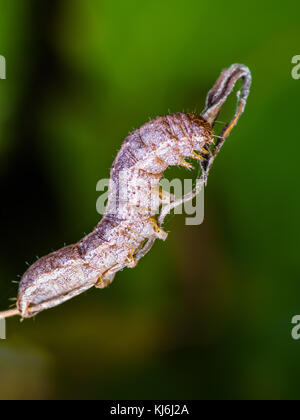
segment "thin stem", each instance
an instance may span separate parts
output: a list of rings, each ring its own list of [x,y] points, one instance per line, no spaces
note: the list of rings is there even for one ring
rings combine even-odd
[[[173,209],[182,204],[192,200],[196,196],[197,196],[206,183],[209,172],[216,157],[219,153],[227,138],[233,128],[237,123],[244,110],[249,93],[251,82],[251,74],[249,70],[245,65],[235,64],[223,71],[220,76],[215,85],[208,94],[206,101],[206,106],[202,114],[205,120],[213,127],[217,121],[217,118],[223,105],[234,88],[235,84],[239,79],[243,80],[242,90],[238,94],[238,105],[234,117],[231,122],[226,125],[223,130],[221,136],[213,136],[218,138],[217,139],[214,149],[208,156],[206,160],[202,165],[202,176],[198,180],[196,186],[193,191],[163,207],[163,208],[158,220],[159,226],[163,225],[165,218]],[[143,248],[136,253],[135,258],[137,261],[146,255],[154,245],[156,238],[150,238],[146,243]],[[0,312],[0,319],[3,319],[21,315],[18,309],[14,309]],[[119,264],[112,270],[112,274],[117,271],[125,268],[126,264]],[[32,312],[44,309],[41,305],[30,309]]]
[[[233,90],[236,83],[239,79],[243,79],[243,85],[241,93],[240,92],[239,102],[242,106],[241,113],[243,112],[249,93],[252,79],[251,74],[249,70],[246,66],[239,64],[234,64],[229,68],[224,70],[221,74],[215,85],[208,94],[206,101],[206,106],[202,114],[202,115],[213,127],[223,105],[227,99],[230,94]]]
[[[9,310],[1,312],[0,313],[0,319],[4,319],[16,316],[20,316],[21,315],[18,309],[11,309],[13,310]]]

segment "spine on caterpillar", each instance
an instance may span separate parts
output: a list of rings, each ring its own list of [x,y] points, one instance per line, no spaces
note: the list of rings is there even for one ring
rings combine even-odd
[[[167,234],[157,225],[156,218],[159,208],[164,200],[164,193],[159,190],[159,183],[165,170],[170,166],[192,167],[185,161],[186,157],[203,161],[204,146],[213,140],[212,126],[198,115],[178,113],[162,117],[158,117],[131,133],[125,140],[112,166],[108,203],[104,216],[94,231],[76,244],[64,248],[38,260],[24,275],[20,284],[17,306],[22,316],[26,318],[36,315],[40,311],[53,307],[75,296],[92,287],[104,288],[112,282],[117,271],[125,266],[132,268],[136,265],[135,254],[147,239],[154,237],[166,240]]]

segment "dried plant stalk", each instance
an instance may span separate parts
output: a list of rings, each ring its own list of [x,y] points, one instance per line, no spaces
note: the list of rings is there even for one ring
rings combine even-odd
[[[208,94],[205,108],[201,116],[179,113],[156,118],[132,133],[125,140],[111,170],[111,181],[118,187],[109,189],[109,201],[103,218],[94,231],[76,244],[62,249],[40,259],[26,272],[21,281],[16,309],[0,313],[0,318],[6,318],[17,315],[27,318],[31,317],[44,310],[56,306],[93,287],[104,288],[112,282],[116,273],[126,267],[133,268],[151,249],[157,239],[166,239],[167,235],[162,229],[165,218],[174,208],[194,198],[206,184],[208,175],[214,161],[229,134],[244,110],[251,83],[251,75],[249,69],[243,65],[235,64],[222,72],[214,87]],[[202,170],[202,174],[193,191],[177,200],[173,200],[162,208],[158,221],[154,217],[163,202],[158,195],[156,208],[148,207],[148,189],[139,187],[141,180],[151,181],[151,185],[157,187],[164,172],[168,166],[192,166],[183,159],[192,158],[199,160]],[[214,140],[213,129],[220,110],[239,79],[243,81],[242,89],[238,94],[238,105],[232,121],[227,124],[218,138]],[[125,176],[128,196],[124,201],[121,197],[124,187],[120,180],[121,173]],[[130,197],[136,195],[139,190],[141,206],[132,206]],[[113,212],[112,203],[117,203],[117,211]]]

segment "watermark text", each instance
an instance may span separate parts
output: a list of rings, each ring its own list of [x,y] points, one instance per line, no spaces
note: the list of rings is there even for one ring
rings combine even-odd
[[[297,55],[292,58],[292,64],[296,64],[295,65],[292,69],[292,77],[295,81],[296,80],[300,79],[300,55]]]
[[[0,55],[0,79],[6,79],[6,60],[4,56]]]

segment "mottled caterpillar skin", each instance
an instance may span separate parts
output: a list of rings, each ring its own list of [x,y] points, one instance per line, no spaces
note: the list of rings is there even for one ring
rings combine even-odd
[[[135,267],[136,263],[134,256],[136,252],[144,243],[146,239],[155,237],[165,240],[168,235],[158,227],[155,217],[162,201],[159,191],[159,183],[165,170],[170,166],[180,166],[190,167],[184,158],[204,159],[197,152],[203,153],[203,147],[214,139],[211,125],[200,116],[193,114],[176,113],[156,118],[130,134],[125,140],[111,170],[111,187],[109,191],[109,199],[105,214],[95,230],[76,244],[64,248],[38,260],[25,274],[20,283],[17,307],[23,318],[29,318],[41,311],[55,306],[73,297],[94,286],[104,288],[111,283],[119,266]],[[149,207],[149,195],[155,190],[157,195],[157,204]],[[123,186],[120,182],[120,177],[127,182],[125,200],[123,196]]]

